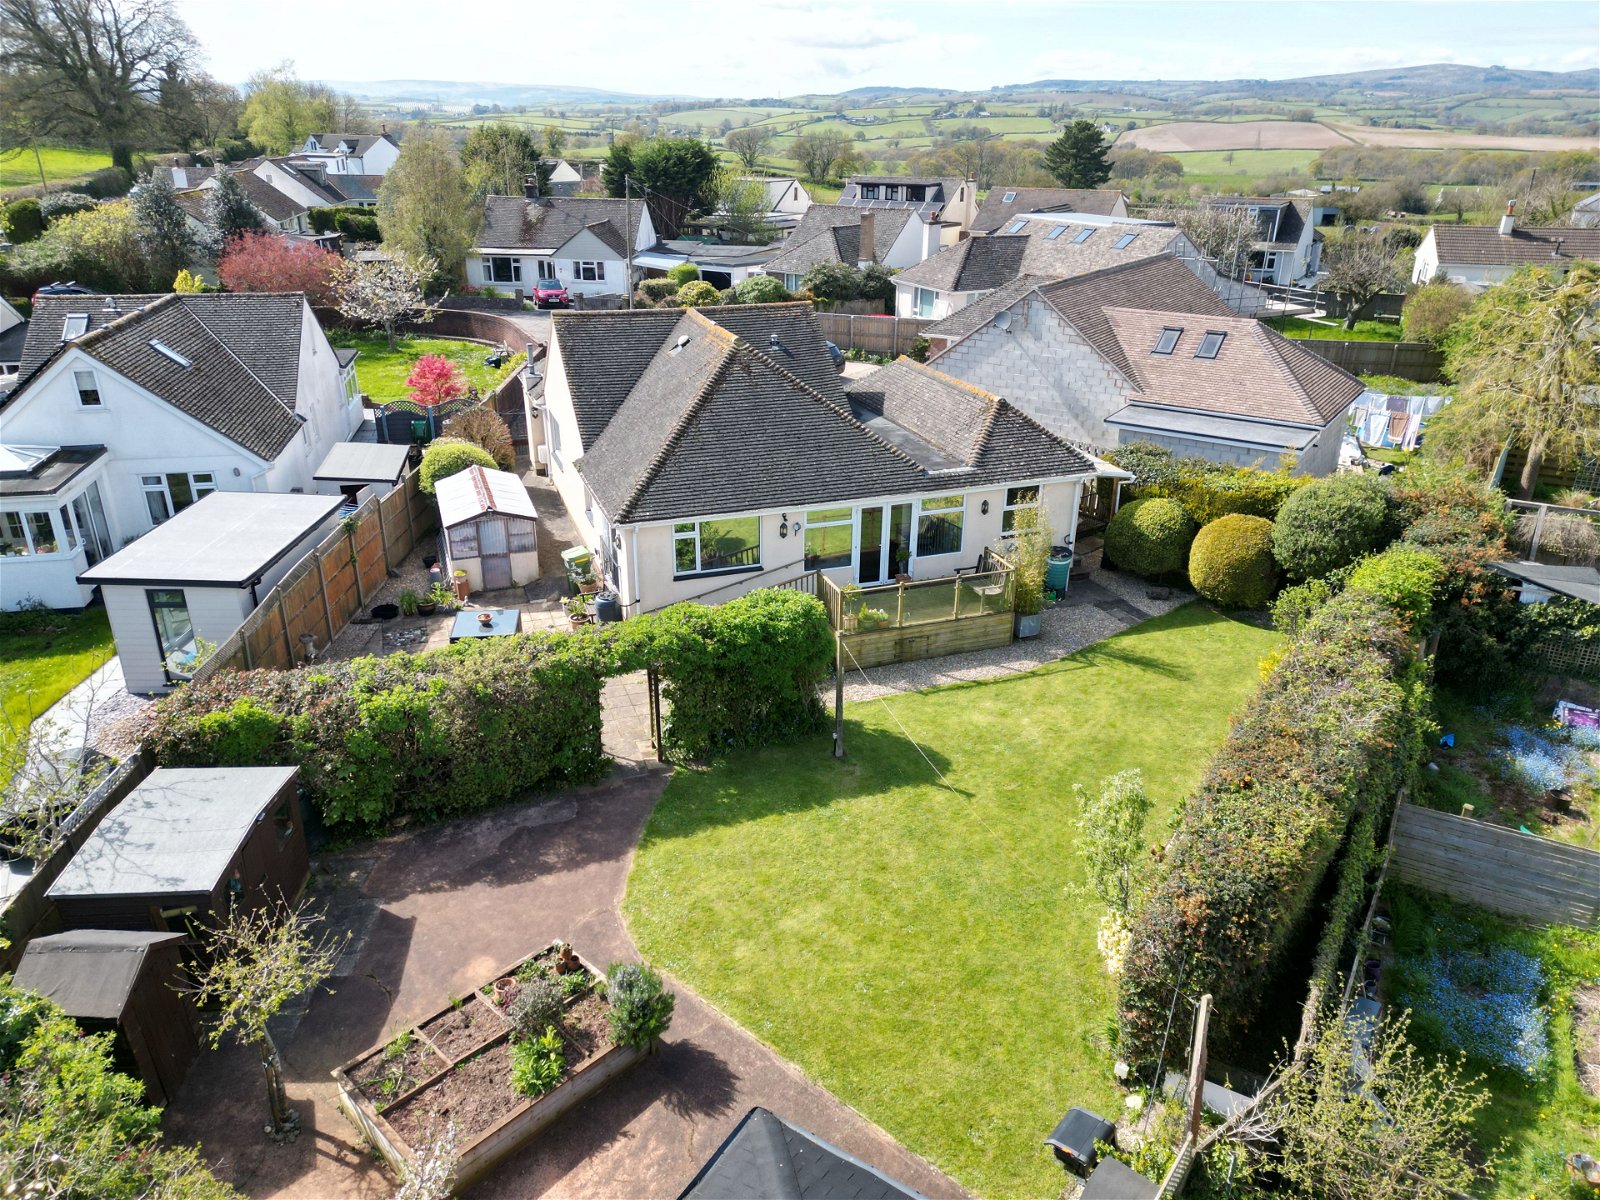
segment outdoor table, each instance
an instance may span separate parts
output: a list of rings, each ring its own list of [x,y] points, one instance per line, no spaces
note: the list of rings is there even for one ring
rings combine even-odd
[[[509,608],[460,610],[454,618],[449,639],[452,644],[464,638],[474,638],[507,636],[520,632],[520,610]],[[481,613],[490,613],[493,619],[487,624],[482,623],[479,618]]]

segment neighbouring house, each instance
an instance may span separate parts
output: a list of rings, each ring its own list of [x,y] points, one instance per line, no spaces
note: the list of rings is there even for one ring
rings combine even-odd
[[[113,1033],[113,1054],[119,1068],[143,1082],[146,1102],[162,1106],[172,1101],[200,1050],[201,1034],[194,1004],[183,989],[186,981],[183,966],[184,934],[133,930],[80,929],[32,939],[23,951],[14,976],[15,985],[55,1002],[87,1034]]]
[[[30,600],[61,608],[82,607],[92,594],[77,578],[108,555],[212,492],[316,492],[315,467],[359,426],[362,413],[352,362],[339,359],[302,294],[208,293],[194,294],[38,297],[30,323],[17,386],[0,403],[0,608],[13,609]]]
[[[1182,232],[1171,223],[1120,217],[1104,217],[1072,213],[1031,213],[1015,216],[997,232],[985,237],[967,239],[894,276],[897,315],[939,321],[952,316],[992,291],[1025,276],[1043,279],[1068,278],[1159,256],[1176,256],[1203,282],[1240,313],[1260,312],[1266,301],[1258,287],[1220,276]]]
[[[1261,236],[1252,246],[1245,269],[1245,281],[1283,286],[1313,282],[1319,272],[1323,237],[1321,228],[1337,226],[1341,209],[1330,200],[1313,201],[1283,196],[1271,197],[1222,196],[1205,201],[1210,207],[1228,210],[1245,210],[1257,223]]]
[[[380,174],[330,173],[325,162],[293,156],[275,156],[245,160],[231,168],[237,173],[252,175],[306,208],[341,206],[374,207],[384,177]],[[201,187],[214,186],[214,180],[207,180]]]
[[[564,159],[546,160],[550,164],[551,172],[544,189],[549,196],[575,197],[581,190],[583,185],[583,174]]]
[[[237,904],[249,908],[296,900],[310,876],[295,766],[156,768],[101,820],[46,892],[66,929],[125,930],[196,935]]]
[[[747,245],[674,239],[660,242],[644,253],[635,255],[634,263],[647,276],[662,276],[678,264],[688,262],[696,266],[700,278],[720,290],[735,286],[752,275],[762,273],[764,267],[783,251],[783,243],[764,245]]]
[[[761,177],[741,176],[739,182],[760,184],[764,190],[765,206],[764,221],[770,226],[781,229],[792,229],[799,221],[813,201],[808,189],[797,179],[792,177]]]
[[[311,133],[294,157],[323,165],[329,175],[354,175],[383,176],[392,168],[399,156],[399,144],[384,129],[379,134],[329,133]]]
[[[627,296],[643,274],[636,260],[631,281],[628,277],[629,244],[635,256],[656,246],[657,235],[643,199],[488,196],[476,240],[465,261],[469,285],[530,294],[538,281],[556,281],[573,297]]]
[[[677,1200],[734,1200],[757,1197],[784,1197],[793,1200],[836,1200],[846,1196],[862,1200],[923,1200],[921,1194],[836,1146],[760,1107],[754,1107],[743,1117],[682,1192]]]
[[[973,566],[1009,525],[1009,514],[1044,497],[1061,543],[1074,537],[1082,487],[1111,469],[1043,428],[1006,400],[905,358],[847,386],[840,378],[809,303],[555,315],[542,410],[546,462],[579,533],[630,616],[684,600],[718,601],[816,569],[839,583],[938,577]]]
[[[1176,258],[1163,256],[1082,276],[1015,289],[1000,304],[991,298],[955,318],[986,317],[931,360],[938,370],[999,394],[1060,437],[1098,448],[1149,440],[1178,454],[1243,465],[1263,462],[1272,467],[1291,454],[1300,473],[1321,476],[1335,470],[1347,411],[1364,389],[1362,382],[1250,317],[1240,317]]]
[[[466,572],[469,592],[500,590],[529,583],[538,578],[537,511],[525,486],[514,473],[474,465],[436,482],[435,495],[446,546],[446,566],[451,573],[460,570]]]
[[[6,377],[15,377],[19,371],[24,343],[27,335],[28,321],[4,298],[0,296],[0,388],[7,386]],[[8,381],[13,384],[16,379],[12,378]]]
[[[220,491],[209,494],[77,577],[83,588],[100,587],[129,692],[161,692],[187,680],[207,646],[225,643],[257,607],[263,596],[308,554],[336,523],[343,497]]]
[[[854,176],[846,179],[837,204],[849,207],[865,207],[879,209],[907,209],[917,212],[923,221],[940,229],[940,239],[943,244],[953,244],[969,231],[978,210],[977,187],[974,179],[886,176]]]
[[[971,223],[972,236],[993,234],[1019,216],[1031,213],[1075,213],[1108,217],[1124,217],[1128,215],[1126,197],[1119,189],[1028,188],[996,185],[988,191]]]
[[[254,173],[240,170],[231,172],[245,196],[266,227],[285,233],[306,234],[311,232],[308,215],[309,205],[276,187],[266,179]],[[196,188],[177,193],[175,198],[190,220],[190,226],[197,234],[209,235],[211,231],[207,209],[209,194],[219,185],[214,174]]]
[[[1600,227],[1600,192],[1595,192],[1578,201],[1568,215],[1568,224],[1573,227],[1592,228]]]
[[[781,245],[779,252],[762,266],[759,272],[780,278],[789,291],[800,291],[805,274],[813,267],[827,262],[863,266],[873,263],[892,269],[902,269],[916,265],[940,251],[940,226],[913,207],[875,208],[857,206],[813,204],[807,209],[798,226]]]
[[[1500,283],[1519,268],[1530,265],[1554,266],[1564,271],[1579,260],[1600,261],[1600,227],[1523,228],[1517,225],[1513,202],[1496,226],[1437,224],[1430,228],[1415,252],[1412,282],[1424,283],[1439,279],[1479,288]]]

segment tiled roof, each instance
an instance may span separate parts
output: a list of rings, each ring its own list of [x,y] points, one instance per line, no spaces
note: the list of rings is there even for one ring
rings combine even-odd
[[[539,200],[489,195],[475,245],[482,248],[557,251],[586,227],[593,230],[619,255],[625,255],[628,239],[625,232],[631,215],[632,235],[636,239],[646,210],[643,201],[628,202],[622,199],[575,197],[547,197]],[[609,225],[611,230],[603,233],[597,226]]]
[[[997,314],[1034,288],[1051,281],[1041,276],[1023,275],[985,295],[940,321],[923,330],[923,335],[930,338],[938,337],[953,341],[966,336],[989,322]]]
[[[248,172],[234,174],[242,190],[253,206],[275,222],[289,221],[307,211],[305,206],[279,190],[267,180]]]
[[[1082,456],[995,397],[906,360],[872,375],[878,385],[841,391],[833,377],[831,394],[807,383],[833,368],[819,333],[803,340],[811,348],[802,353],[795,323],[816,320],[806,304],[681,311],[622,402],[577,464],[580,472],[613,522],[656,521],[748,511],[779,505],[812,505],[878,495],[940,492],[1046,474],[1078,474],[1092,469]],[[637,322],[641,330],[660,331],[660,310],[606,315]],[[554,331],[565,358],[570,317]],[[587,407],[574,381],[574,405]]]
[[[795,1200],[921,1200],[920,1195],[853,1156],[763,1108],[752,1108],[679,1196],[677,1200],[748,1200],[753,1197],[786,1197]]]
[[[874,260],[882,262],[909,221],[917,218],[911,209],[866,209],[851,206],[814,204],[807,209],[800,222],[784,242],[783,252],[769,262],[764,270],[771,274],[803,274],[812,266],[826,262],[846,262],[853,265],[860,260],[860,223],[863,213],[871,212],[874,223]]]
[[[1362,382],[1252,318],[1216,315],[1191,315],[1110,306],[1104,314],[1129,366],[1129,377],[1147,400],[1171,407],[1297,424],[1322,425],[1340,415],[1363,390]],[[1198,358],[1195,353],[1208,331],[1225,334],[1215,358]],[[1178,328],[1182,331],[1170,355],[1152,353],[1163,328]]]
[[[1431,227],[1441,264],[1508,266],[1576,259],[1600,260],[1600,228],[1571,227],[1549,228],[1515,228],[1510,236],[1500,236],[1497,226],[1479,226],[1441,224]]]
[[[316,133],[311,135],[323,152],[333,152],[341,142],[351,146],[351,153],[356,156],[362,156],[381,140],[390,140],[385,133],[377,135],[345,133]]]
[[[326,186],[338,192],[347,200],[353,203],[375,203],[385,177],[381,175],[344,173],[337,173],[326,176]]]
[[[1024,236],[999,236],[966,239],[899,273],[896,281],[939,290],[959,292],[986,291],[1005,285],[1018,276],[1030,240]]]
[[[1049,278],[1064,278],[1093,272],[1135,261],[1171,254],[1182,235],[1174,225],[1126,225],[1074,224],[1064,220],[1027,220],[1019,218],[1004,226],[1000,234],[972,239],[947,247],[928,259],[897,274],[896,281],[948,291],[964,291],[998,287],[1023,274]],[[1085,241],[1075,240],[1088,230]]]
[[[1015,188],[997,185],[989,190],[972,223],[973,234],[994,233],[1019,213],[1067,211],[1106,216],[1118,215],[1119,206],[1126,204],[1123,193],[1116,189]]]
[[[271,461],[302,428],[295,415],[304,299],[302,294],[209,293],[116,296],[117,311],[107,311],[104,297],[41,297],[36,305],[24,351],[24,368],[30,378],[62,349],[61,333],[68,314],[83,313],[89,317],[89,331],[69,344],[259,457]],[[187,368],[150,345],[155,340],[190,361]],[[10,403],[26,390],[27,381],[10,396]]]

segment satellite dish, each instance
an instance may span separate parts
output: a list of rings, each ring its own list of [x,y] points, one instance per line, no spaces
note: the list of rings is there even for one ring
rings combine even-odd
[[[994,317],[992,324],[1001,332],[1009,332],[1013,322],[1012,314],[1008,311],[1003,310]]]

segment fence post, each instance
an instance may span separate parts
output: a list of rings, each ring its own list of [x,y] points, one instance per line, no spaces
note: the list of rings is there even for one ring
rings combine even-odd
[[[316,570],[328,631],[328,644],[330,645],[336,634],[321,555],[315,547],[311,552],[316,566]]]
[[[1195,1022],[1194,1044],[1191,1051],[1188,1122],[1188,1135],[1191,1140],[1198,1140],[1202,1132],[1204,1075],[1206,1069],[1208,1029],[1212,998],[1209,993],[1201,996]]]
[[[402,484],[401,493],[410,543],[407,549],[408,555],[417,548],[418,538],[412,513],[411,498],[412,481],[415,476],[407,476],[406,482]]]
[[[381,499],[374,502],[374,510],[376,514],[380,532],[380,544],[386,573],[394,568],[390,560],[386,527],[384,519]],[[357,567],[358,575],[360,570],[358,562]]]
[[[835,704],[834,757],[840,759],[844,758],[844,726],[843,715],[844,693],[844,673],[842,632],[836,629],[835,634],[836,649],[835,658]]]
[[[282,629],[288,658],[285,670],[290,670],[296,666],[293,645],[286,608],[284,601],[284,593],[280,590],[277,607]]]
[[[1529,561],[1536,561],[1538,552],[1542,538],[1542,534],[1549,505],[1541,504],[1537,511],[1534,530],[1532,535],[1529,556]]]
[[[357,549],[356,534],[362,524],[358,517],[346,531],[349,542],[349,557],[354,578],[354,584],[358,599],[358,607],[366,607],[367,597],[363,586]]]

